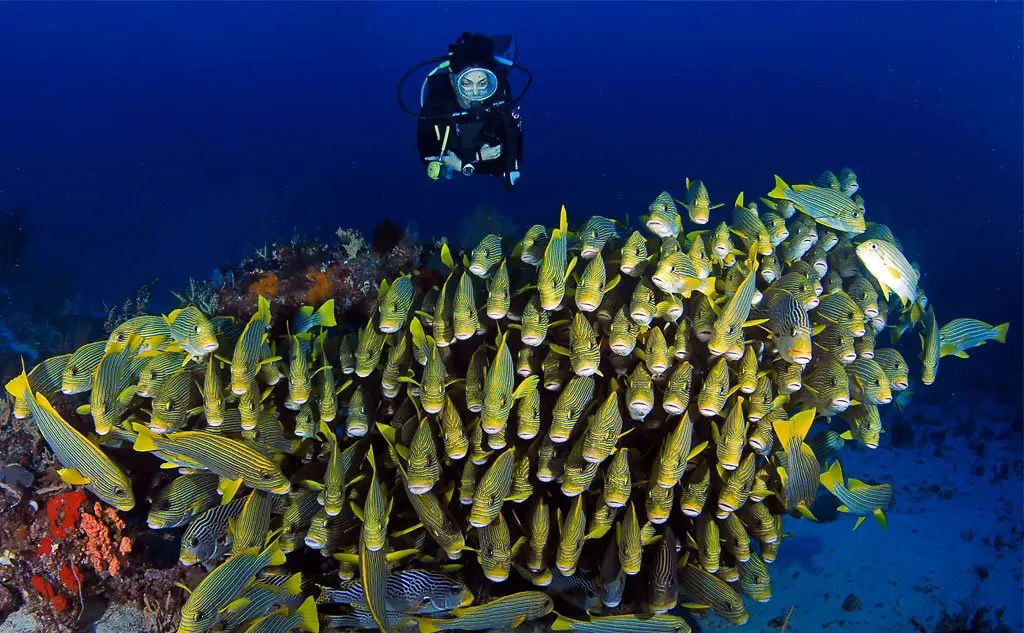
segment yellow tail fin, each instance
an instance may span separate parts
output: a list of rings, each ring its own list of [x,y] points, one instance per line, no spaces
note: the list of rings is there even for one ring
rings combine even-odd
[[[844,478],[841,466],[838,460],[835,460],[826,472],[821,473],[820,477],[820,481],[823,486],[831,492],[836,485],[842,486],[844,482]]]
[[[319,623],[315,599],[313,596],[309,596],[300,606],[295,613],[301,614],[301,620],[298,626],[304,631],[311,633],[319,633]]]
[[[775,188],[770,192],[767,195],[774,198],[780,198],[784,199],[786,190],[791,188],[777,175],[775,175]]]
[[[1000,343],[1005,343],[1005,339],[1009,324],[1008,322],[996,326],[994,328],[997,334],[995,340]]]

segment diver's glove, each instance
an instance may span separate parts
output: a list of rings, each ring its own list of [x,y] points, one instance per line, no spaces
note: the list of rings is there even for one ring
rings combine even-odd
[[[486,144],[481,147],[478,153],[480,161],[487,161],[499,158],[502,154],[502,144],[493,147]]]

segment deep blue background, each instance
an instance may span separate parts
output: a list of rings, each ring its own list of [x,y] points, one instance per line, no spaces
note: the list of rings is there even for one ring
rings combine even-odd
[[[29,214],[30,275],[56,274],[89,295],[115,301],[156,275],[171,287],[224,261],[237,261],[252,245],[289,238],[294,230],[332,232],[339,224],[369,230],[379,219],[418,220],[424,235],[448,233],[481,204],[520,223],[553,222],[562,202],[577,222],[593,213],[639,215],[662,188],[681,194],[684,176],[703,179],[717,201],[731,202],[739,190],[763,196],[777,172],[790,183],[806,182],[826,168],[852,167],[858,172],[870,219],[890,224],[925,271],[922,282],[943,320],[968,315],[1021,327],[1022,140],[1021,7],[1020,3],[622,3],[386,3],[371,4],[57,3],[0,4],[0,210],[21,204]],[[438,54],[463,30],[517,34],[521,60],[537,77],[522,106],[526,132],[524,174],[517,191],[507,195],[494,180],[479,178],[436,184],[427,180],[415,154],[414,123],[394,103],[395,82],[410,65]],[[1019,338],[1008,351],[1019,377]]]

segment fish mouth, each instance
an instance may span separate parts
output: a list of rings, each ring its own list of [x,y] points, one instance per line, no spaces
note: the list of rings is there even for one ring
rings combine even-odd
[[[620,271],[628,275],[633,273],[635,270],[635,265],[621,264],[620,267]]]
[[[595,303],[587,300],[583,300],[581,301],[577,301],[577,307],[582,311],[586,312],[590,312],[596,310],[599,305]]]
[[[892,401],[892,397],[893,396],[890,395],[886,396],[882,396],[877,398],[877,402],[881,405],[885,405],[891,403]]]
[[[898,391],[902,391],[909,388],[909,383],[906,381],[895,382],[891,383],[892,388]]]
[[[685,409],[678,404],[680,403],[669,403],[667,402],[662,404],[665,411],[674,415],[681,414]]]
[[[861,324],[858,326],[853,326],[857,329],[850,329],[854,337],[861,337],[865,335],[866,331],[865,325]]]
[[[710,341],[712,335],[712,331],[713,330],[709,329],[696,330],[696,335],[699,341],[707,343],[706,342]]]
[[[832,408],[843,410],[847,409],[850,405],[850,399],[847,397],[838,397],[832,399],[831,404]]]
[[[742,358],[743,354],[742,349],[732,348],[725,352],[725,359],[732,361],[736,361]]]
[[[506,313],[491,310],[487,312],[487,316],[492,319],[498,320],[504,318],[506,315]]]
[[[471,264],[469,267],[469,271],[476,276],[482,277],[488,270],[479,264]]]
[[[693,517],[699,516],[701,509],[691,505],[686,505],[682,507],[682,511],[686,516]]]
[[[720,356],[724,354],[728,351],[728,347],[718,345],[714,343],[709,343],[708,348],[709,353],[713,356]]]
[[[626,504],[625,500],[621,499],[611,499],[605,498],[605,505],[612,508],[620,508],[625,506]]]
[[[806,366],[812,359],[812,354],[807,352],[799,351],[795,352],[791,352],[792,363],[802,366]]]
[[[703,225],[708,223],[709,217],[705,215],[694,215],[696,216],[691,216],[691,220],[694,224]]]
[[[540,345],[542,341],[540,337],[533,335],[525,335],[520,338],[524,344],[532,347],[536,347]]]
[[[554,443],[565,443],[570,437],[566,434],[549,432],[549,439]]]
[[[593,247],[583,247],[580,251],[580,257],[584,259],[590,259],[596,256],[600,251]]]
[[[805,301],[804,304],[807,310],[811,310],[817,308],[820,303],[820,298],[814,296]]]
[[[653,316],[647,313],[641,312],[631,312],[630,317],[634,322],[640,325],[644,326],[648,326],[651,322],[653,320]]]
[[[215,351],[219,348],[219,343],[215,341],[214,342],[208,343],[201,348],[202,351],[208,353]]]
[[[698,409],[702,416],[707,417],[711,417],[716,416],[718,412],[715,408],[711,407],[703,406],[705,407],[699,407]]]
[[[597,366],[583,366],[576,368],[574,373],[578,376],[583,377],[594,375],[597,371]]]
[[[627,344],[621,343],[614,343],[610,345],[610,349],[615,353],[620,356],[628,356],[631,352],[633,348]]]
[[[292,487],[290,482],[285,482],[285,483],[271,490],[272,493],[281,495],[286,494],[291,491]]]
[[[663,288],[666,284],[666,283],[663,277],[659,275],[652,276],[652,282],[660,288]]]
[[[421,495],[426,493],[430,491],[433,486],[426,484],[409,484],[409,491],[416,495]],[[326,514],[330,515],[330,511]]]

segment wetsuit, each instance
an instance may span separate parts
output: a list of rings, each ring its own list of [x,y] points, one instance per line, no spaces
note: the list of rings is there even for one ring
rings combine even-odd
[[[511,187],[508,173],[517,170],[522,161],[523,143],[522,125],[517,109],[507,103],[509,89],[506,83],[491,100],[493,104],[467,111],[462,108],[456,98],[448,74],[432,75],[428,80],[417,133],[419,155],[425,166],[429,161],[428,157],[440,156],[446,127],[450,128],[446,149],[455,153],[464,164],[473,163],[477,173],[504,177],[507,189]],[[493,147],[502,144],[502,155],[495,160],[479,161],[479,150],[485,144]]]

